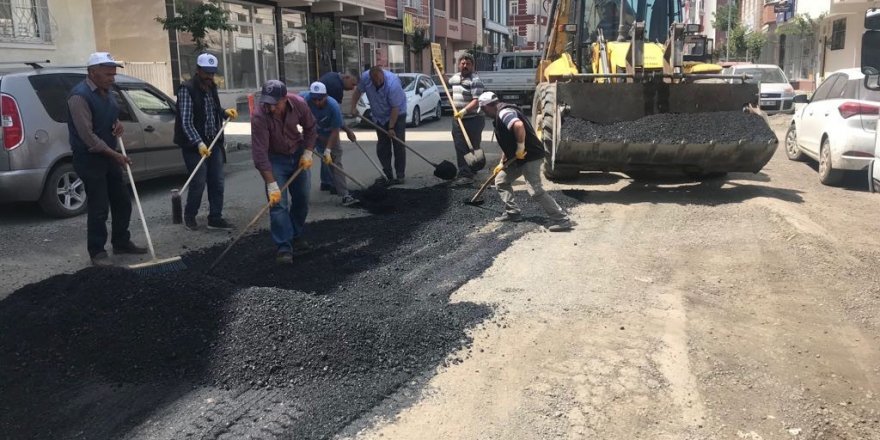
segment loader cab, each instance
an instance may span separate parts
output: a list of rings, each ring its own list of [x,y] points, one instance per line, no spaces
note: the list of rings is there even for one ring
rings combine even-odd
[[[866,29],[862,37],[861,70],[865,76],[864,81],[865,87],[871,90],[880,90],[880,8],[873,8],[866,11],[864,25]],[[868,184],[870,192],[880,192],[880,131],[875,136],[875,157],[868,166]]]

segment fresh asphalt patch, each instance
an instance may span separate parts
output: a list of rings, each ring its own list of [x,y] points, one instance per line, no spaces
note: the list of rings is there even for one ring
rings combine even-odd
[[[225,245],[183,255],[188,271],[143,277],[126,270],[89,268],[70,275],[60,275],[24,287],[0,303],[0,432],[11,438],[197,438],[207,437],[328,438],[416,377],[449,362],[462,361],[451,355],[472,342],[467,330],[494,315],[489,305],[449,301],[450,294],[471,278],[479,276],[511,242],[539,226],[543,213],[521,193],[525,216],[536,221],[484,227],[502,211],[497,196],[486,194],[487,205],[477,208],[459,203],[476,190],[437,187],[414,190],[391,188],[381,202],[385,215],[308,223],[309,248],[296,252],[293,265],[276,265],[274,245],[265,229],[244,237],[210,275],[204,272]],[[560,204],[567,208],[579,202],[554,192]]]

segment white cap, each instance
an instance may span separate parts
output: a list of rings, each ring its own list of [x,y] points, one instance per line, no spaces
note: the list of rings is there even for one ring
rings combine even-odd
[[[208,53],[204,53],[199,55],[197,59],[197,66],[206,72],[211,73],[216,73],[218,68],[218,61],[216,57]]]
[[[493,92],[488,91],[481,94],[478,99],[478,103],[480,107],[488,105],[497,102],[499,97]]]
[[[87,64],[88,67],[99,65],[106,66],[123,67],[121,63],[117,62],[108,52],[95,52],[97,53],[92,53],[89,57]]]
[[[325,84],[319,81],[315,81],[309,86],[309,90],[310,94],[317,95],[326,95],[327,93]]]

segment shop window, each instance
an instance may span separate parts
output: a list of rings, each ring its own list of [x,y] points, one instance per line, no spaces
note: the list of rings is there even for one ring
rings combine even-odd
[[[451,19],[458,19],[459,15],[459,0],[450,0],[449,17]]]
[[[831,50],[836,50],[843,49],[845,44],[846,26],[846,18],[841,18],[833,21],[832,26],[832,31],[830,47]]]
[[[283,60],[285,71],[286,84],[290,87],[299,87],[304,88],[308,86],[309,82],[309,64],[307,51],[306,38],[304,27],[305,22],[304,13],[298,11],[288,10],[282,10],[283,17],[285,25],[283,31]]]

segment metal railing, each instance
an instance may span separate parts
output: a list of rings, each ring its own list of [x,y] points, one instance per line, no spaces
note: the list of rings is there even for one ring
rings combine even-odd
[[[53,25],[46,0],[25,1],[17,0],[0,0],[0,41],[7,42],[40,43],[53,43]]]

